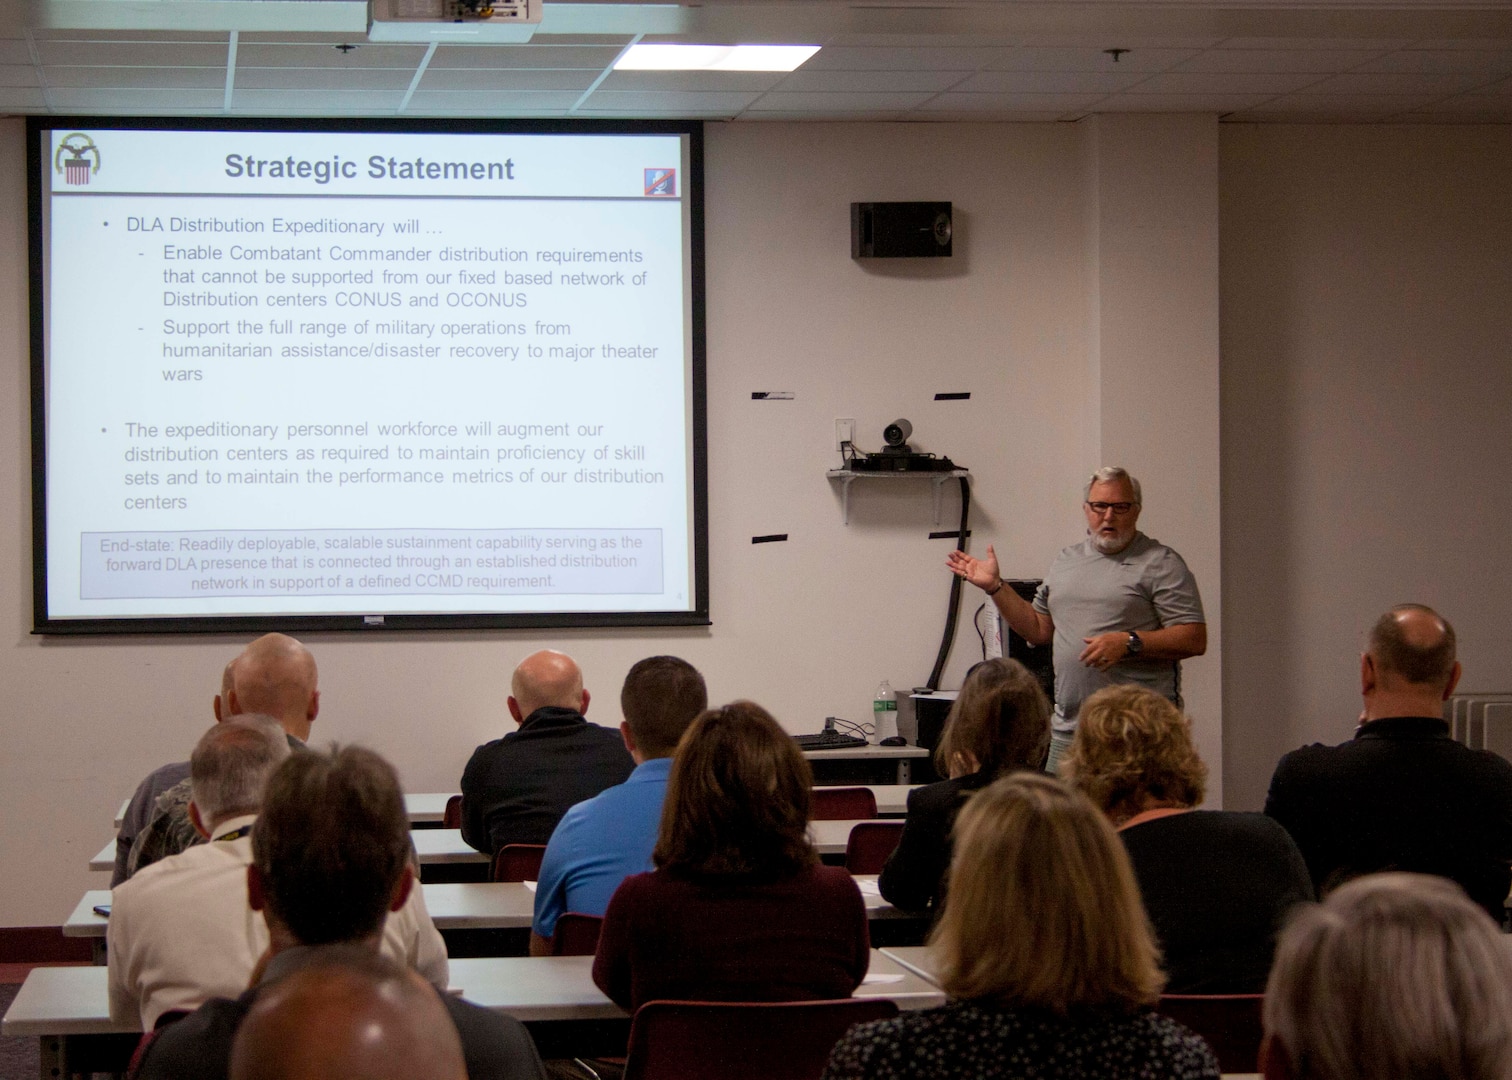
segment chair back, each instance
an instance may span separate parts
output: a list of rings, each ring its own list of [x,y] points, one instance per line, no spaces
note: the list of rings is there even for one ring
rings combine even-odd
[[[860,821],[853,827],[849,835],[845,857],[845,867],[851,874],[879,874],[892,852],[896,848],[903,831],[904,822],[900,820]]]
[[[810,815],[811,820],[832,820],[869,819],[877,817],[877,806],[874,793],[868,787],[816,787],[812,789]]]
[[[518,882],[538,880],[540,868],[546,845],[542,844],[507,844],[497,853],[493,861],[490,880],[496,882]]]
[[[1263,1034],[1262,1011],[1263,994],[1237,994],[1233,995],[1162,995],[1156,1011],[1190,1029],[1207,1041],[1217,1057],[1221,1073],[1256,1073],[1258,1069],[1258,1053]]]
[[[651,1001],[638,1009],[632,1022],[624,1080],[819,1080],[834,1045],[852,1024],[896,1016],[898,1006],[886,999],[849,999],[822,1001],[739,1003],[723,1002]]]
[[[459,793],[449,797],[443,811],[442,827],[446,829],[461,829],[462,820],[461,809],[462,797]]]
[[[603,921],[602,917],[568,911],[558,918],[551,941],[551,956],[579,956],[595,954]]]

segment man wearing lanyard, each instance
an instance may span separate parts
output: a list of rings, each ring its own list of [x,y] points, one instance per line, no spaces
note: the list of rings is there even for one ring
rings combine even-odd
[[[1141,485],[1121,467],[1105,467],[1090,476],[1083,496],[1088,535],[1083,541],[1062,550],[1046,575],[1031,605],[1004,584],[993,547],[981,561],[959,550],[947,557],[950,571],[986,591],[1010,626],[1033,646],[1053,642],[1056,701],[1047,771],[1053,772],[1071,742],[1082,701],[1103,686],[1131,682],[1147,686],[1181,706],[1179,661],[1205,653],[1207,640],[1205,619],[1195,579],[1179,554],[1136,530],[1141,508]]]

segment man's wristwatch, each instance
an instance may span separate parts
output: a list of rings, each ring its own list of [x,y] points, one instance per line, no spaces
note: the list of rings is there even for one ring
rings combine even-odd
[[[1127,655],[1134,656],[1139,655],[1142,651],[1144,643],[1137,632],[1132,631],[1128,632]]]

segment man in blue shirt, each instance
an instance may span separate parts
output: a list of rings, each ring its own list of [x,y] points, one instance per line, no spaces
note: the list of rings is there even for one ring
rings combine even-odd
[[[624,877],[653,869],[652,861],[673,754],[684,731],[708,705],[704,678],[686,661],[669,655],[642,659],[630,669],[621,692],[622,738],[636,765],[628,780],[570,808],[551,836],[540,869],[530,947],[532,955],[547,955],[558,918],[566,912],[602,916],[613,894]]]

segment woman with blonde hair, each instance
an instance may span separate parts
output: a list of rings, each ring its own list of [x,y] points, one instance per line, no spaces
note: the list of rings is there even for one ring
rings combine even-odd
[[[1283,933],[1266,993],[1261,1068],[1266,1080],[1505,1080],[1512,1075],[1512,947],[1490,917],[1451,880],[1418,874],[1390,873],[1361,877],[1334,891],[1321,904],[1304,907]]]
[[[1188,718],[1165,697],[1138,685],[1123,685],[1101,689],[1084,702],[1071,750],[1063,765],[1068,780],[1094,802],[1116,827],[1127,851],[1162,950],[1171,993],[1258,993],[1263,989],[1280,927],[1293,905],[1313,899],[1311,877],[1294,841],[1281,825],[1262,814],[1195,810],[1204,797],[1207,771],[1193,744]]]
[[[594,982],[615,1002],[630,1012],[652,999],[731,1000],[792,1000],[849,997],[870,964],[866,908],[855,882],[843,868],[822,866],[807,835],[812,771],[793,740],[762,707],[746,700],[702,713],[683,735],[673,759],[653,861],[658,869],[626,878],[608,903],[593,969]]]
[[[951,829],[965,798],[1012,771],[1041,769],[1050,743],[1050,706],[1036,678],[1018,661],[1001,658],[980,663],[971,670],[949,714],[935,757],[937,769],[949,779],[910,791],[903,835],[879,878],[880,893],[893,906],[908,911],[939,910],[945,891],[945,879],[951,860]]]
[[[948,901],[932,936],[941,984],[951,999],[946,1005],[852,1028],[833,1050],[824,1080],[985,1080],[996,1077],[1049,1077],[1110,1080],[1217,1078],[1219,1068],[1206,1042],[1174,1022],[1151,1012],[1163,985],[1156,948],[1127,859],[1110,825],[1087,799],[1051,777],[1016,772],[971,797],[959,814]]]

